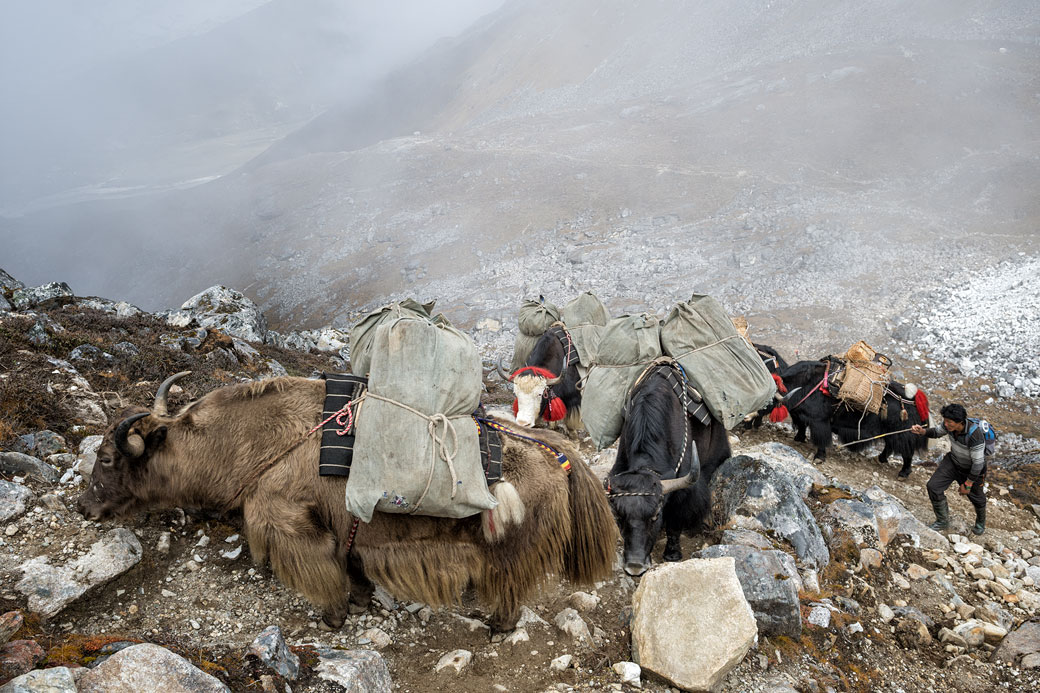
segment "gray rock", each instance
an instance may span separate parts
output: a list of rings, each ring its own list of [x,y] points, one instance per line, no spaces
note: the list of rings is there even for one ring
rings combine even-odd
[[[24,288],[24,284],[14,278],[1,268],[0,270],[0,292],[10,290],[15,290]]]
[[[144,311],[137,307],[124,301],[112,301],[108,299],[93,297],[87,298],[80,298],[75,301],[76,305],[115,315],[121,318],[125,318],[142,314]]]
[[[827,485],[829,480],[818,468],[792,447],[776,442],[765,442],[746,448],[740,449],[738,453],[752,457],[759,457],[765,459],[772,465],[785,471],[803,500],[807,497],[814,484]]]
[[[67,361],[47,357],[47,361],[53,368],[48,378],[48,387],[60,400],[67,415],[79,424],[105,427],[108,422],[101,397],[95,393],[87,380]]]
[[[1024,623],[1005,637],[992,656],[992,661],[1003,661],[1016,666],[1025,658],[1040,655],[1040,620],[1033,620]]]
[[[41,458],[45,458],[53,454],[59,453],[67,450],[67,444],[65,439],[60,435],[50,430],[44,429],[30,434],[29,453]]]
[[[833,529],[837,528],[850,535],[859,548],[880,548],[879,532],[876,518],[871,505],[861,501],[845,499],[839,499],[828,504],[823,514],[825,533],[830,538],[838,536]]]
[[[885,546],[897,536],[907,536],[916,547],[935,549],[945,551],[949,550],[950,544],[946,537],[931,529],[912,514],[900,501],[877,486],[872,486],[864,491],[861,496],[864,501],[870,504],[873,510],[879,538],[881,545]]]
[[[774,548],[772,542],[761,533],[749,530],[736,530],[728,529],[723,531],[720,544],[731,545],[743,545],[765,550],[770,550]]]
[[[89,670],[80,677],[78,683],[80,693],[140,693],[144,691],[162,691],[166,693],[230,693],[230,689],[214,677],[197,668],[181,657],[157,645],[147,643],[137,645],[121,650],[93,669]]]
[[[15,289],[11,297],[11,302],[16,310],[24,311],[52,299],[64,297],[73,297],[73,293],[70,287],[64,282],[54,282],[36,287]]]
[[[794,564],[786,565],[781,556],[791,559],[781,551],[769,550],[765,551],[747,546],[733,545],[715,545],[696,553],[695,558],[714,558],[729,556],[735,559],[736,573],[745,597],[753,610],[760,636],[783,635],[798,638],[801,634],[801,619],[798,587],[801,582]]]
[[[370,650],[345,651],[325,648],[318,650],[319,661],[315,671],[322,679],[337,684],[348,693],[389,693],[392,689],[392,683],[388,669],[381,655],[377,652]]]
[[[16,591],[28,598],[28,605],[30,609],[48,618],[53,616],[93,587],[102,584],[127,571],[140,561],[143,549],[136,536],[129,529],[117,528],[104,534],[90,549],[87,554],[63,566],[52,566],[44,556],[34,558],[21,566],[22,578],[15,586]]]
[[[257,658],[284,678],[292,680],[296,679],[299,674],[299,658],[290,651],[282,635],[280,628],[275,624],[264,629],[251,644],[246,654]]]
[[[112,346],[112,350],[115,354],[115,355],[127,358],[136,358],[140,353],[139,348],[131,342],[127,342],[120,342]]]
[[[593,644],[591,632],[587,624],[574,608],[567,608],[560,611],[554,619],[555,625],[563,632],[577,642],[590,646]]]
[[[66,667],[53,667],[51,668],[34,670],[17,677],[0,687],[0,693],[77,693],[78,689],[73,671]]]
[[[790,476],[782,467],[772,464],[765,459],[740,455],[727,461],[718,469],[712,482],[712,495],[721,506],[727,527],[770,532],[788,542],[794,549],[799,559],[817,569],[821,569],[829,563],[829,552],[815,519],[804,503]]]
[[[16,452],[5,452],[0,454],[0,471],[8,474],[20,476],[31,476],[40,480],[55,483],[61,477],[58,469],[32,456]]]
[[[27,487],[14,483],[0,480],[0,522],[5,522],[19,517],[25,513],[28,506],[34,499],[34,495]]]

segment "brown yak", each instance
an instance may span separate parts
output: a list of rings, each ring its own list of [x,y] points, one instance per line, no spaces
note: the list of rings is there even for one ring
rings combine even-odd
[[[462,590],[471,584],[491,611],[491,625],[497,632],[514,628],[521,603],[552,573],[585,584],[610,576],[618,537],[603,489],[566,438],[548,431],[524,431],[565,453],[572,463],[569,475],[550,453],[531,442],[503,435],[503,479],[510,481],[524,506],[511,516],[495,517],[494,534],[488,535],[486,513],[461,519],[376,513],[370,524],[360,523],[351,544],[352,517],[344,509],[345,478],[317,475],[320,434],[306,435],[320,420],[324,397],[324,381],[294,377],[283,377],[219,388],[172,415],[167,412],[167,392],[180,373],[161,384],[152,410],[131,407],[105,432],[89,486],[78,500],[78,509],[88,519],[99,520],[145,510],[178,507],[241,512],[251,554],[257,563],[269,561],[278,579],[322,608],[324,624],[337,629],[348,614],[366,608],[376,581],[398,598],[440,605],[456,602]]]

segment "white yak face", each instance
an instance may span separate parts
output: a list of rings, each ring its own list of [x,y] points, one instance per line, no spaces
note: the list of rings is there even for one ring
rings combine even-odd
[[[543,394],[547,386],[547,379],[540,376],[528,374],[522,374],[513,379],[513,389],[517,402],[516,420],[518,424],[528,427],[533,427],[538,419],[542,403]]]

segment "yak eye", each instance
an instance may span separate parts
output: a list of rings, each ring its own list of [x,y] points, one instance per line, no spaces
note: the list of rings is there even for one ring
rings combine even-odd
[[[103,467],[109,468],[114,465],[114,460],[110,458],[102,458],[98,460]]]

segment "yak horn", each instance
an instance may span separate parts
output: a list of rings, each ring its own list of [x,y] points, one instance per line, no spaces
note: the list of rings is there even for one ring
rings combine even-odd
[[[510,381],[510,374],[506,371],[502,365],[502,357],[499,357],[496,363],[496,368],[499,375],[502,379],[506,381]]]
[[[159,416],[168,416],[167,399],[169,391],[172,385],[179,380],[189,375],[192,371],[181,371],[169,377],[161,383],[156,394],[153,409],[155,414]]]
[[[560,382],[561,378],[562,380],[563,373],[555,378],[546,378],[546,386],[552,386]]]
[[[699,476],[700,470],[699,456],[697,450],[696,443],[691,443],[692,451],[692,457],[691,470],[690,474],[684,477],[676,479],[663,479],[661,482],[662,490],[662,494],[665,495],[674,491],[687,488],[695,484]]]
[[[137,458],[144,452],[143,447],[143,442],[137,445],[132,445],[128,440],[128,433],[133,424],[151,414],[150,412],[140,412],[127,417],[118,424],[114,432],[114,441],[119,452],[131,458]]]

